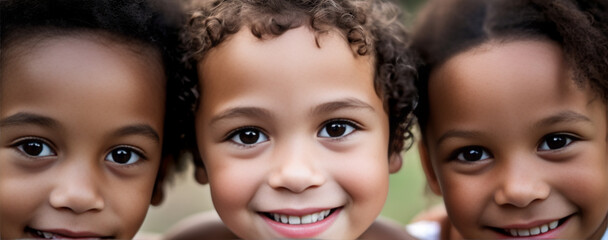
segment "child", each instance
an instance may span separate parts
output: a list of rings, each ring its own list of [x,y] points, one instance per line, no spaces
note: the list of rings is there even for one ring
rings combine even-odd
[[[167,97],[166,89],[174,84],[167,79],[176,75],[179,62],[170,60],[178,55],[168,51],[177,41],[177,28],[171,27],[171,21],[147,1],[50,1],[0,1],[1,16],[0,105],[0,239],[29,238],[104,238],[131,239],[142,224],[150,203],[159,204],[162,199],[162,182],[170,164],[160,158],[176,154],[174,145],[161,143],[175,142],[171,133],[176,131],[163,125],[171,126],[176,120],[171,117],[171,109],[165,110],[166,102],[175,101]],[[169,5],[163,5],[167,10],[172,9]]]
[[[608,7],[606,1],[542,0],[456,0],[431,2],[422,17],[414,37],[414,49],[419,51],[425,63],[420,70],[420,102],[417,113],[423,137],[421,156],[429,184],[434,192],[443,196],[449,220],[462,237],[471,239],[523,238],[598,239],[605,235],[608,211],[608,181],[606,100],[608,87],[606,65],[608,61],[607,37]],[[444,230],[442,238],[450,238]]]
[[[184,33],[186,46],[190,51],[189,58],[199,71],[200,86],[193,86],[201,92],[194,113],[196,141],[199,153],[197,179],[201,184],[209,183],[215,208],[224,224],[239,237],[249,239],[290,238],[316,238],[351,239],[359,237],[375,221],[387,197],[389,173],[398,171],[402,162],[400,154],[406,140],[411,140],[411,113],[416,97],[413,86],[415,72],[409,50],[405,47],[408,38],[399,19],[399,7],[384,1],[228,1],[212,1],[194,14]],[[186,238],[197,236],[193,234],[171,238]]]

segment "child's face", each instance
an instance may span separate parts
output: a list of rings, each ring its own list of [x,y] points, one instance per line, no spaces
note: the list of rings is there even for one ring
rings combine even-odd
[[[164,105],[164,77],[158,60],[142,60],[155,54],[138,55],[128,47],[113,41],[92,40],[92,36],[76,37],[55,37],[24,46],[17,45],[10,49],[2,65],[0,113],[0,231],[3,238],[84,237],[88,238],[107,237],[119,239],[130,239],[136,233],[144,218],[149,205],[160,160]]]
[[[485,239],[524,236],[540,238],[591,239],[602,235],[608,210],[608,179],[606,105],[589,87],[576,85],[559,45],[546,41],[519,40],[505,43],[490,43],[455,56],[432,74],[429,82],[430,114],[426,141],[432,169],[427,165],[427,172],[432,188],[443,195],[450,219],[465,238]]]
[[[332,32],[319,37],[321,48],[316,47],[313,33],[305,27],[299,27],[273,39],[259,40],[252,35],[249,29],[243,29],[218,47],[211,50],[203,61],[199,63],[199,75],[203,82],[201,104],[196,116],[197,138],[207,173],[199,170],[199,178],[202,183],[208,178],[215,207],[225,224],[239,236],[256,239],[281,238],[323,238],[344,239],[357,237],[374,221],[383,206],[388,189],[389,162],[387,153],[389,136],[388,117],[373,87],[373,66],[371,57],[356,57],[343,38]],[[397,171],[401,160],[395,159],[389,171]]]

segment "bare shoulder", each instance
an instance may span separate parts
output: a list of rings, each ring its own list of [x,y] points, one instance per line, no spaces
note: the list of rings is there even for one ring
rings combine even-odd
[[[379,217],[374,222],[360,237],[360,239],[383,239],[387,240],[396,239],[394,240],[414,239],[406,230],[404,226],[393,220],[387,219],[389,218]]]
[[[238,239],[238,237],[231,232],[223,223],[215,211],[210,211],[206,212],[203,212],[184,219],[172,226],[166,233],[163,238],[164,239],[172,240],[189,239]]]

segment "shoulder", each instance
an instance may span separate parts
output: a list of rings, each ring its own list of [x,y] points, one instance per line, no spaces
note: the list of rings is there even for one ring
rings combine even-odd
[[[209,211],[196,214],[180,221],[171,227],[162,238],[170,240],[189,239],[238,239],[238,237],[229,230],[223,223],[215,211]]]
[[[436,205],[428,210],[422,212],[415,216],[411,223],[406,226],[406,229],[410,235],[414,235],[417,239],[428,240],[461,240],[463,239],[459,232],[454,228],[449,219],[444,204],[441,203]]]
[[[440,222],[432,221],[418,221],[408,224],[406,227],[407,232],[418,239],[425,240],[436,240],[440,239],[441,231],[441,226]]]

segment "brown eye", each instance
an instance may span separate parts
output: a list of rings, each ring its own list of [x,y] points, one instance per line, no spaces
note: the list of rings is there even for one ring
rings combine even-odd
[[[235,132],[231,135],[230,140],[238,144],[243,145],[252,145],[268,141],[268,137],[258,129],[256,128],[245,128]]]
[[[543,141],[538,148],[540,151],[544,151],[555,150],[563,148],[569,145],[575,140],[574,137],[564,134],[550,134],[545,137]]]
[[[106,160],[109,161],[119,164],[124,165],[133,164],[139,161],[143,158],[142,155],[135,150],[127,147],[121,147],[113,150],[106,156]]]
[[[21,142],[17,144],[17,149],[23,153],[31,157],[43,157],[52,156],[56,155],[56,154],[49,145],[40,140],[30,139],[32,140],[26,140]]]
[[[457,153],[456,159],[457,159],[461,161],[471,162],[483,160],[487,159],[491,157],[491,155],[485,148],[478,146],[470,146],[472,147],[467,147],[460,149]]]
[[[357,129],[354,124],[349,122],[349,121],[340,120],[338,121],[333,121],[326,123],[322,129],[321,129],[317,135],[320,137],[327,138],[338,138],[346,136],[357,130]]]

